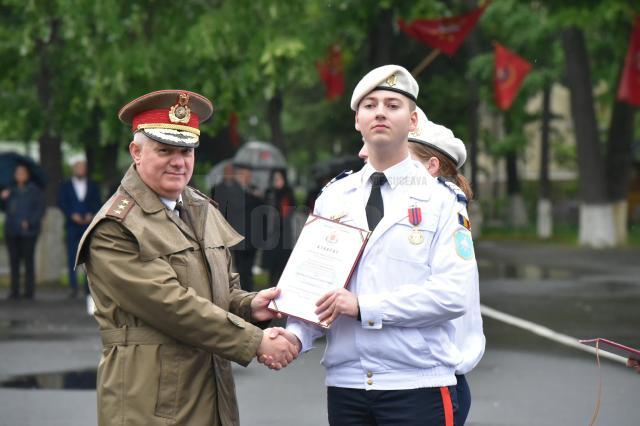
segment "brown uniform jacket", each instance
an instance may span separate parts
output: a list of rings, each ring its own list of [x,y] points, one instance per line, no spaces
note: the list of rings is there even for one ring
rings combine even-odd
[[[187,187],[181,196],[194,230],[166,208],[157,195],[144,184],[133,166],[124,177],[117,192],[102,208],[84,235],[79,247],[77,264],[86,264],[90,288],[96,307],[95,317],[101,330],[103,349],[98,371],[98,416],[100,425],[239,425],[239,418],[230,360],[246,366],[253,358],[262,338],[262,331],[249,322],[251,315],[250,303],[255,294],[240,291],[238,275],[230,271],[231,259],[228,248],[241,240],[209,200]]]

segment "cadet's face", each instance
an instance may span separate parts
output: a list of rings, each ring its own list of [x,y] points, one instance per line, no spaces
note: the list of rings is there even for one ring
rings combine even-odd
[[[381,90],[376,90],[367,95],[360,103],[356,115],[356,129],[361,132],[363,139],[375,146],[381,144],[387,144],[391,143],[400,145],[405,142],[409,132],[415,130],[417,119],[416,111],[410,111],[410,101],[404,96],[391,91]]]
[[[143,181],[157,194],[168,199],[177,199],[191,178],[193,172],[194,158],[194,148],[179,147],[163,144],[147,138],[141,148],[135,143],[130,143],[130,151],[136,165],[136,169]]]

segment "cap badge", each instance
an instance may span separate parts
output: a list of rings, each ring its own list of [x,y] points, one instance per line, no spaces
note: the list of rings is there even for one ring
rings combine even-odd
[[[181,93],[178,99],[178,103],[172,106],[169,112],[169,118],[172,123],[188,123],[190,119],[190,109],[187,105],[189,101],[189,95],[186,93]]]
[[[386,84],[390,86],[390,87],[394,87],[397,83],[397,75],[394,73],[386,79]]]

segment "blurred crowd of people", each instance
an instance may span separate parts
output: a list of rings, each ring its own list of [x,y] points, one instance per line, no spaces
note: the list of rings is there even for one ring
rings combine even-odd
[[[240,276],[242,288],[247,291],[254,291],[253,271],[258,251],[262,253],[259,264],[268,271],[270,284],[276,285],[283,271],[295,242],[296,234],[293,219],[296,206],[293,190],[288,184],[285,170],[276,169],[271,172],[270,183],[265,191],[260,191],[252,182],[252,170],[244,166],[230,163],[225,168],[222,181],[211,189],[211,197],[217,202],[220,211],[237,232],[245,237],[243,241],[232,248],[233,259]]]

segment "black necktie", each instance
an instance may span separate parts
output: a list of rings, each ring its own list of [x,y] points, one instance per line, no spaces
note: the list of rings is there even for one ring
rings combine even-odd
[[[381,191],[381,187],[387,180],[383,172],[376,172],[371,175],[372,187],[370,196],[365,207],[368,224],[371,231],[373,231],[384,215],[384,206]]]

